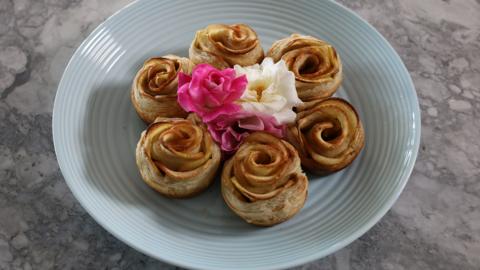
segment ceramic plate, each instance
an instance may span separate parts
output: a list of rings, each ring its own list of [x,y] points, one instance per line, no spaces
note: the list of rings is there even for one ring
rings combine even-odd
[[[350,11],[336,3],[327,1],[252,2],[246,1],[239,2],[210,0],[201,2],[175,1],[162,2],[154,0],[135,2],[118,12],[94,30],[75,52],[64,73],[56,96],[53,115],[53,138],[59,164],[68,185],[77,199],[96,221],[112,234],[145,254],[179,266],[206,269],[278,269],[302,264],[325,256],[347,245],[367,231],[388,211],[403,189],[412,170],[418,150],[420,134],[420,114],[416,94],[410,77],[400,58],[388,43],[374,28]],[[337,95],[347,99],[357,108],[366,132],[366,145],[360,156],[345,170],[323,178],[309,175],[310,185],[308,201],[302,211],[288,222],[269,228],[260,228],[249,225],[232,213],[224,203],[219,190],[219,182],[198,197],[186,200],[173,200],[162,197],[143,183],[135,165],[134,150],[140,134],[145,126],[137,116],[129,98],[130,86],[135,73],[146,58],[168,54],[188,56],[188,47],[194,36],[195,31],[213,23],[239,23],[249,24],[256,30],[266,51],[274,41],[296,32],[319,37],[333,44],[342,58],[344,70],[344,81]]]

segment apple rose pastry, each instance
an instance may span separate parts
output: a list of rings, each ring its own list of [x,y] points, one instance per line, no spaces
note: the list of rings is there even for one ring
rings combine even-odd
[[[139,70],[134,79],[131,92],[131,100],[139,116],[147,123],[152,123],[158,117],[186,117],[187,113],[181,108],[177,102],[177,92],[178,84],[177,73],[181,71],[185,73],[190,74],[192,70],[193,66],[189,59],[180,57],[173,55],[165,55],[167,56],[151,58],[146,61],[141,69]]]
[[[143,180],[151,187],[160,193],[168,197],[179,198],[190,197],[199,193],[206,189],[213,181],[221,159],[221,155],[219,147],[215,144],[203,125],[195,123],[195,120],[174,118],[159,118],[142,133],[136,149],[136,161]]]
[[[333,47],[326,42],[310,36],[305,36],[297,34],[290,35],[292,36],[276,41],[268,51],[267,56],[272,58],[275,62],[283,59],[290,71],[294,73],[296,80],[296,86],[299,98],[303,101],[326,98],[333,95],[340,85],[342,78],[342,66],[340,58]]]
[[[329,98],[312,104],[297,113],[297,117],[296,122],[288,127],[287,132],[287,139],[298,150],[302,162],[302,166],[312,172],[319,174],[328,174],[343,169],[355,159],[364,145],[364,130],[357,113],[352,105],[343,99],[337,98]]]
[[[233,157],[226,162],[222,174],[222,183],[221,188],[223,197],[228,206],[238,215],[249,223],[264,226],[271,226],[287,220],[297,213],[303,206],[307,196],[308,180],[302,171],[299,157],[295,149],[287,142],[265,132],[255,132],[248,136]]]
[[[207,63],[219,69],[232,67],[236,64],[243,66],[249,66],[261,62],[264,57],[264,53],[257,35],[253,29],[244,24],[234,24],[230,25],[218,24],[212,24],[201,30],[197,31],[189,50],[189,58],[194,64]]]

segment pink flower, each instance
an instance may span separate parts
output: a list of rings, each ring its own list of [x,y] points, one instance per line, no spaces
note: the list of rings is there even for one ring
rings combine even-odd
[[[194,112],[200,116],[204,122],[208,122],[222,114],[231,114],[237,112],[241,109],[240,105],[234,103],[244,92],[247,84],[247,80],[245,75],[237,77],[234,69],[230,68],[222,70],[217,69],[208,64],[199,64],[193,70],[191,77],[181,72],[179,73],[178,84],[178,101],[184,110],[190,112]]]
[[[245,138],[251,133],[257,131],[264,131],[281,138],[283,137],[285,129],[285,125],[280,125],[274,117],[269,115],[243,111],[241,111],[234,114],[224,114],[220,115],[212,121],[207,123],[208,129],[214,140],[218,143],[225,154],[229,155],[236,151]]]

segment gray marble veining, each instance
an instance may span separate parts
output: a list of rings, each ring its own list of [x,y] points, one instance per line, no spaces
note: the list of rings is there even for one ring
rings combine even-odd
[[[295,269],[480,269],[480,0],[406,0],[384,1],[369,0],[351,1],[339,1],[355,11],[372,24],[389,40],[403,59],[415,83],[422,111],[422,144],[414,172],[405,190],[393,208],[373,229],[349,246],[330,256]],[[79,43],[102,21],[130,1],[74,0],[0,0],[0,269],[172,269],[177,268],[144,256],[116,239],[95,223],[76,201],[67,187],[58,168],[51,139],[51,114],[56,87],[68,60]]]

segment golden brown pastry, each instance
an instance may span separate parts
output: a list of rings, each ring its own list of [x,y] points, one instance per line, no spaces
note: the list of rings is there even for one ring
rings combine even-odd
[[[238,215],[249,223],[262,226],[271,226],[287,220],[297,213],[303,206],[307,196],[308,180],[302,171],[299,157],[295,149],[287,142],[265,132],[255,132],[248,136],[233,157],[225,163],[222,175],[222,195],[228,206]]]
[[[355,159],[364,145],[364,130],[357,113],[352,105],[343,99],[337,98],[329,98],[324,100],[309,103],[297,113],[296,122],[287,128],[287,139],[299,152],[300,157],[302,161],[302,166],[312,172],[319,174],[328,174],[343,169]]]
[[[299,98],[304,102],[316,99],[326,98],[332,96],[339,87],[342,80],[342,66],[340,58],[335,49],[328,43],[310,36],[305,36],[297,34],[292,34],[291,36],[277,41],[271,46],[266,56],[271,58],[276,62],[282,59],[286,62],[287,67],[294,73],[296,80],[296,86]]]
[[[264,52],[259,40],[255,31],[247,25],[243,24],[234,24],[230,25],[220,24],[212,24],[203,29],[197,31],[194,39],[191,44],[189,51],[189,55],[190,59],[194,64],[207,63],[219,69],[232,67],[236,64],[243,66],[249,66],[261,62],[264,57]]]
[[[213,181],[221,159],[221,153],[219,148],[213,141],[210,135],[203,125],[195,123],[195,120],[174,118],[159,118],[142,133],[136,149],[136,161],[142,177],[145,182],[151,187],[160,193],[166,196],[176,198],[181,198],[190,197],[199,193],[206,189]]]
[[[183,72],[187,74],[191,73],[193,66],[189,59],[180,57],[173,55],[167,55],[162,57],[157,57],[148,59],[137,73],[134,79],[131,92],[131,100],[138,114],[147,124],[151,123],[158,117],[178,117],[182,118],[187,116],[187,113],[181,108],[177,102],[178,72]]]

